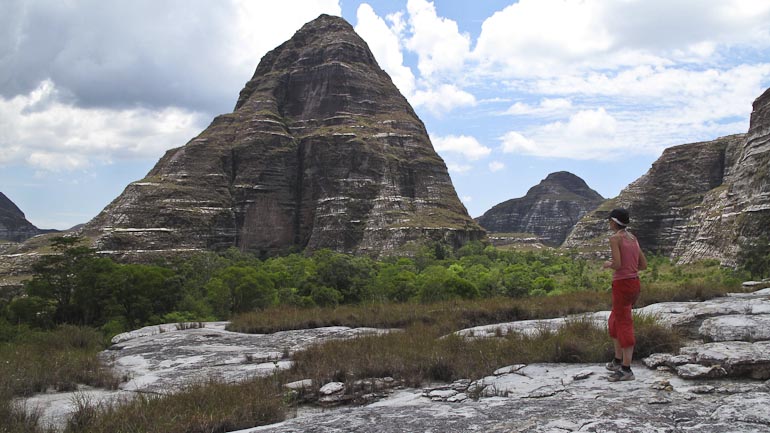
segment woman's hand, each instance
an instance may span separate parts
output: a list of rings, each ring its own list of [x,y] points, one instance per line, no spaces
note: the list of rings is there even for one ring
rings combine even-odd
[[[607,269],[612,267],[612,261],[605,261],[603,264],[603,268]]]

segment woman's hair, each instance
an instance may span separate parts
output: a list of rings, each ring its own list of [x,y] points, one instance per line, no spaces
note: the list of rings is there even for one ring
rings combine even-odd
[[[628,210],[621,208],[615,208],[609,213],[608,219],[613,220],[617,224],[622,227],[626,227],[629,223],[630,219]]]

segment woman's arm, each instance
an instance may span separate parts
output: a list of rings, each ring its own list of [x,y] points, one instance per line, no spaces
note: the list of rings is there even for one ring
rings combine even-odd
[[[610,239],[610,243],[612,256],[612,260],[605,262],[604,267],[609,268],[616,270],[620,268],[622,264],[621,259],[620,248],[619,244],[620,240],[616,236],[612,236]]]
[[[647,261],[645,256],[643,252],[640,247],[639,255],[638,268],[638,270],[643,270],[647,269]]]

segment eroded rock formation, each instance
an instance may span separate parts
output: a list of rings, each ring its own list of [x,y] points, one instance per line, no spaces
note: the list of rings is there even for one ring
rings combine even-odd
[[[588,252],[606,251],[607,224],[605,218],[612,207],[627,207],[632,215],[632,230],[639,238],[643,248],[685,262],[714,257],[727,265],[734,265],[742,245],[746,245],[770,234],[770,88],[764,94],[755,100],[748,133],[723,137],[712,141],[688,144],[667,148],[646,174],[628,186],[615,198],[607,201],[579,221],[562,246]]]
[[[6,196],[0,191],[0,242],[4,241],[17,242],[22,242],[34,236],[48,231],[39,229],[27,220],[23,212]]]
[[[567,171],[561,171],[550,174],[537,185],[531,188],[524,197],[508,200],[494,206],[477,219],[478,223],[490,233],[529,233],[537,235],[546,245],[559,246],[580,218],[603,202],[604,198],[587,185],[583,179]]]
[[[606,201],[578,222],[563,244],[567,248],[574,248],[608,250],[607,240],[608,234],[607,215],[613,207],[626,207],[632,216],[631,229],[637,236],[644,249],[665,255],[671,255],[678,244],[692,238],[692,227],[698,223],[694,219],[707,194],[723,185],[725,168],[734,157],[737,148],[744,139],[744,135],[734,135],[711,141],[668,147],[647,173],[623,189],[618,197]]]
[[[394,252],[413,241],[439,240],[458,245],[483,236],[484,232],[469,216],[455,192],[443,160],[434,151],[423,123],[378,64],[366,44],[342,18],[323,15],[302,27],[291,39],[264,56],[251,79],[240,93],[234,112],[217,117],[205,131],[180,148],[169,150],[144,179],[134,182],[83,230],[96,238],[99,249],[125,252],[152,250],[219,249],[234,246],[244,250],[267,254],[302,249],[330,248],[339,252],[378,254]]]

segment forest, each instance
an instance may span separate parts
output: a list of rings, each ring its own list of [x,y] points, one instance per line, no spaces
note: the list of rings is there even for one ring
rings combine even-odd
[[[504,250],[478,242],[470,243],[455,251],[440,243],[422,246],[412,257],[390,257],[377,260],[364,256],[354,256],[326,250],[261,259],[233,248],[220,253],[203,252],[150,264],[123,264],[99,255],[79,237],[57,237],[52,244],[56,254],[44,256],[33,266],[34,277],[25,284],[24,295],[0,301],[0,327],[21,326],[49,329],[61,323],[99,328],[108,336],[143,326],[164,323],[227,320],[242,313],[262,311],[280,306],[304,309],[352,304],[430,303],[460,299],[542,297],[546,300],[556,295],[585,291],[604,292],[609,291],[611,274],[601,268],[599,261],[588,261],[573,254],[555,250],[525,251]],[[765,248],[745,248],[742,262],[745,267],[737,269],[726,268],[711,260],[685,266],[676,266],[663,257],[650,256],[650,268],[642,274],[643,284],[648,290],[686,285],[737,287],[742,280],[766,275],[770,255]]]

